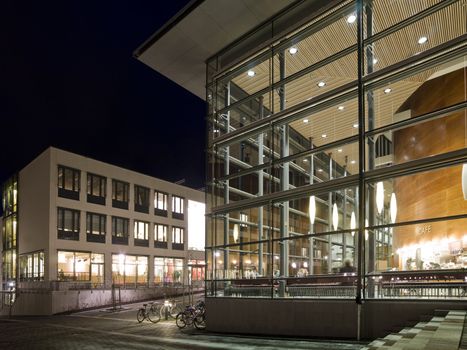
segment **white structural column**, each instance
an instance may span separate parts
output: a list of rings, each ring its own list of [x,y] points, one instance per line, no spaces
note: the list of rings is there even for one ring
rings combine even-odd
[[[329,232],[334,230],[332,222],[333,222],[333,194],[331,191],[328,195],[328,228]],[[329,274],[332,270],[332,236],[328,234],[328,251],[327,260],[328,270]],[[329,153],[329,180],[333,180],[333,168],[332,153]]]
[[[288,237],[289,221],[289,207],[288,200],[282,203],[280,210],[280,237],[283,239]],[[288,276],[288,268],[289,244],[288,240],[282,240],[280,243],[280,275],[286,277]],[[289,155],[289,128],[286,124],[280,127],[280,135],[281,149],[280,156],[283,158]],[[282,164],[281,185],[281,190],[286,192],[289,188],[289,164],[287,163]],[[280,74],[280,78],[281,80],[285,78],[285,55],[284,51],[279,52]],[[285,89],[285,85],[281,85],[279,89],[280,105],[280,112],[286,108]]]
[[[264,147],[264,134],[260,133],[258,136],[258,165],[263,165]],[[263,265],[263,244],[259,242],[258,249],[258,273],[263,276],[265,275]],[[263,240],[263,208],[262,206],[258,208],[258,240]],[[262,197],[264,193],[263,188],[264,182],[263,173],[263,169],[258,170],[258,197]],[[262,95],[259,99],[259,119],[262,119],[264,111],[263,108],[263,98]]]
[[[224,153],[224,175],[228,175],[230,172],[230,146],[225,146]],[[227,247],[224,252],[224,259],[223,264],[224,274],[223,278],[230,278],[227,275],[230,267],[229,264],[229,248]],[[229,215],[230,214],[226,213],[224,219],[224,240],[223,244],[229,244]],[[229,181],[227,178],[224,183],[224,204],[229,204]],[[230,110],[225,114],[223,115],[225,122],[226,133],[230,133]],[[225,96],[226,106],[230,105],[230,80],[227,84],[225,91]]]
[[[308,271],[311,276],[314,272],[314,241],[313,237],[309,237],[309,252]],[[313,153],[310,157],[310,168],[309,179],[310,185],[314,183],[314,156]],[[312,234],[314,233],[314,223],[312,223],[312,219],[310,216],[309,221],[309,233]],[[310,149],[313,149],[313,140],[314,139],[310,138]],[[316,198],[315,200],[315,206],[316,204]],[[308,204],[311,205],[311,202]],[[310,214],[310,209],[309,212]]]

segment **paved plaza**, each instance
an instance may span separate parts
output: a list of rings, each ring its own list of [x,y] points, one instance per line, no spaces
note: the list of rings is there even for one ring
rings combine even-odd
[[[360,349],[363,344],[354,342],[278,339],[214,334],[190,328],[179,330],[172,319],[168,321],[163,320],[155,324],[145,321],[141,324],[136,321],[136,310],[141,304],[125,305],[122,310],[116,312],[106,309],[88,311],[67,315],[44,317],[17,317],[0,319],[0,349],[78,349],[82,350],[93,349],[162,349],[166,350],[177,349],[229,349],[234,350],[259,349]]]

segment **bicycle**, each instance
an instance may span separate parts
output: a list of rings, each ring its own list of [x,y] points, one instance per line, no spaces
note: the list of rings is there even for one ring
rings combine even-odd
[[[155,323],[159,322],[160,318],[160,314],[158,311],[157,304],[153,302],[149,303],[147,303],[142,306],[137,312],[137,319],[138,323],[139,323],[143,322],[147,318],[150,322]]]
[[[160,318],[166,318],[170,317],[174,319],[175,319],[178,314],[182,311],[181,307],[178,305],[175,299],[171,299],[169,300],[165,300],[163,304],[160,304],[159,308],[159,312]]]
[[[179,329],[185,328],[188,324],[188,326],[194,325],[198,329],[205,329],[205,305],[203,301],[198,301],[195,306],[190,305],[186,307],[184,311],[180,312],[176,317],[176,324]]]

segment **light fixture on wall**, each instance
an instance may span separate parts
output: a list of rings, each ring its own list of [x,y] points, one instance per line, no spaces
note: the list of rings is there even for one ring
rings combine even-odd
[[[350,222],[350,227],[352,231],[351,233],[353,237],[355,235],[355,231],[354,231],[356,228],[356,218],[354,210],[353,212],[352,210]]]
[[[365,240],[368,240],[369,236],[368,230],[366,228],[365,230]],[[368,219],[365,219],[365,227],[368,227],[369,223],[368,224]]]
[[[394,192],[391,194],[390,207],[390,213],[391,223],[395,223],[397,214],[397,202],[395,193]]]
[[[381,213],[384,206],[384,188],[383,181],[382,183],[381,181],[376,184],[376,202],[377,210],[379,214]]]
[[[238,240],[239,234],[239,226],[238,224],[234,224],[233,231],[233,237],[235,244]]]
[[[464,163],[462,169],[462,188],[464,199],[465,200],[467,200],[467,163]]]
[[[316,213],[316,203],[315,196],[310,196],[309,201],[309,215],[310,223],[313,225],[315,221]]]
[[[338,204],[334,203],[332,213],[332,221],[334,230],[337,231],[338,227],[338,210],[337,205]]]

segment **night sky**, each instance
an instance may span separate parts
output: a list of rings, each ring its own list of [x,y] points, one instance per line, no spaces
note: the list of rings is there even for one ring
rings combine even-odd
[[[204,185],[204,122],[205,106],[203,101],[132,57],[133,51],[182,8],[189,0],[147,1],[31,1],[4,0],[1,7],[0,24],[1,51],[0,60],[0,183],[4,182],[10,175],[22,168],[48,147],[53,146],[170,181],[186,178],[186,185],[198,188]]]

